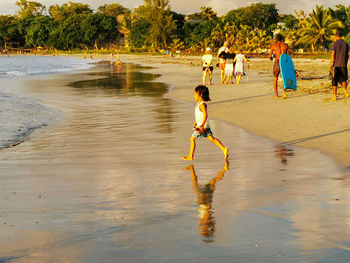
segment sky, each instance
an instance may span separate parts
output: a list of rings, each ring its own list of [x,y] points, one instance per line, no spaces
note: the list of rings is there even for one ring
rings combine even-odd
[[[279,11],[280,14],[294,14],[294,10],[299,10],[301,9],[308,13],[317,5],[315,4],[333,7],[337,4],[341,4],[346,6],[350,6],[350,0],[260,0],[256,1],[252,0],[190,0],[192,1],[184,0],[170,0],[171,8],[174,11],[183,14],[188,14],[200,11],[200,7],[205,6],[213,7],[214,11],[220,15],[224,15],[229,11],[236,8],[249,5],[253,3],[260,2],[268,4],[272,3],[276,3],[276,7]],[[70,1],[89,4],[91,8],[96,9],[99,5],[114,3],[118,3],[130,9],[133,9],[144,3],[143,0],[72,0]],[[18,10],[15,4],[17,0],[0,0],[0,14],[13,14]],[[46,6],[47,8],[52,5],[57,4],[61,5],[69,0],[35,0]]]

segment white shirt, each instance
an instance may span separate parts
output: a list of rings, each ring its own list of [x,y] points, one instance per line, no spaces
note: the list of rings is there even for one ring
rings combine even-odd
[[[197,104],[196,108],[195,109],[195,114],[196,126],[197,128],[200,127],[203,122],[204,118],[204,114],[200,109],[200,105],[204,103],[204,101],[200,102],[202,103]],[[207,118],[206,123],[202,126],[205,128],[209,128],[210,126],[209,127],[208,115]]]
[[[213,55],[211,54],[204,54],[202,57],[203,67],[208,67],[212,66]]]

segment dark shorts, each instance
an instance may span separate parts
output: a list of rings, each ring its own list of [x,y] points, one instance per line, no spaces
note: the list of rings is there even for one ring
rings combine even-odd
[[[337,86],[340,82],[340,84],[347,81],[348,79],[348,72],[347,67],[335,67],[334,78],[332,80],[332,86]]]
[[[203,67],[202,71],[213,71],[213,66],[209,66],[211,67]]]
[[[276,59],[274,62],[273,69],[273,75],[276,77],[278,77],[281,71],[280,68],[279,60]]]
[[[213,136],[213,134],[210,128],[208,128],[203,132],[195,131],[192,133],[192,137],[199,138],[210,136]]]

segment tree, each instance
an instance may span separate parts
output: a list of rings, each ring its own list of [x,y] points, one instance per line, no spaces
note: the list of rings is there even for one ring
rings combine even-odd
[[[236,24],[239,28],[240,25],[246,25],[256,29],[271,31],[270,27],[278,22],[278,11],[276,8],[276,4],[269,4],[258,3],[245,7],[243,7],[229,11],[225,17],[227,22]]]
[[[24,0],[20,0],[16,2],[16,4],[20,9],[17,13],[17,15],[21,18],[33,17],[42,15],[45,9],[45,6],[44,6],[40,3],[34,1]]]
[[[319,47],[324,50],[332,41],[331,36],[335,34],[336,29],[342,28],[344,27],[341,21],[334,19],[327,10],[324,10],[323,5],[321,6],[316,5],[316,11],[314,8],[309,17],[305,17],[301,19],[299,14],[300,23],[298,33],[301,37],[297,43],[305,43],[311,46],[313,53],[315,50],[315,48]]]
[[[98,45],[106,43],[109,43],[114,40],[117,36],[117,29],[116,31],[117,22],[115,18],[111,16],[101,13],[97,13],[91,14],[85,16],[81,24],[81,28],[84,33],[84,43],[90,46],[94,46],[95,49],[98,49]]]
[[[49,39],[51,33],[54,29],[55,27],[55,23],[53,19],[49,17],[45,16],[38,16],[32,21],[26,31],[26,32],[25,38],[26,46],[30,47],[35,46],[33,47],[42,46],[47,46],[47,42]]]
[[[149,33],[151,26],[151,24],[145,19],[140,19],[133,23],[133,24],[130,30],[130,39],[132,46],[137,47],[135,48],[140,48],[146,45],[147,36]]]
[[[161,48],[165,48],[171,40],[173,35],[176,28],[175,22],[173,19],[170,9],[169,0],[144,0],[145,4],[134,10],[138,18],[143,18],[147,20],[151,25],[150,32],[147,38],[151,44],[154,49]]]
[[[265,49],[269,47],[271,43],[272,37],[267,35],[267,32],[264,30],[258,30],[258,31],[254,33],[254,36],[251,41],[252,45],[252,48],[256,50],[257,49]]]
[[[4,45],[4,49],[7,49],[8,42],[18,36],[18,22],[13,16],[1,15],[0,16],[0,36],[2,39]]]
[[[98,7],[98,12],[105,14],[109,16],[115,17],[115,18],[119,15],[127,13],[131,12],[130,11],[130,10],[126,8],[119,4],[114,3],[112,4],[106,4],[102,6]]]
[[[63,6],[55,5],[49,7],[49,11],[50,17],[52,17],[55,21],[59,22],[63,22],[64,20],[69,18],[72,15],[85,15],[92,14],[93,10],[86,4],[76,3],[69,1],[69,2],[62,5]]]
[[[206,20],[213,20],[217,18],[217,14],[213,11],[212,7],[201,7],[200,9],[202,10],[200,14],[201,19]]]
[[[179,39],[174,39],[172,43],[171,43],[169,47],[170,47],[170,48],[173,52],[177,50],[180,50],[184,48],[184,43]]]

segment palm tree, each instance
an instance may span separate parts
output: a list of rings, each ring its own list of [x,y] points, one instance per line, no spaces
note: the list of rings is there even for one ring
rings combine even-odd
[[[218,44],[221,45],[226,41],[230,41],[229,42],[231,45],[234,41],[234,39],[238,30],[236,25],[234,24],[230,24],[223,19],[221,19],[216,25],[211,34],[212,39]]]
[[[252,46],[255,50],[258,49],[265,49],[269,46],[270,46],[272,38],[271,36],[268,36],[266,30],[259,30],[256,32],[254,32],[254,36],[251,41],[252,45]]]
[[[327,45],[331,42],[331,38],[334,34],[337,29],[344,27],[341,21],[334,19],[328,11],[323,9],[323,5],[320,6],[316,5],[316,10],[312,11],[308,18],[304,17],[302,20],[299,16],[299,28],[298,33],[300,36],[298,43],[304,43],[309,44],[314,52],[316,47],[318,46],[323,49],[325,49]]]
[[[201,50],[204,50],[202,51],[206,50],[207,46],[208,48],[210,44],[210,39],[208,38],[204,39],[203,41],[199,41],[196,46],[198,48]]]
[[[172,43],[171,43],[169,47],[170,47],[170,49],[174,52],[176,50],[180,50],[184,48],[184,44],[181,40],[180,42],[180,39],[174,39]]]
[[[237,34],[235,42],[236,44],[239,48],[248,52],[252,51],[254,48],[254,46],[252,44],[252,40],[255,36],[255,34],[251,27],[247,25],[240,25],[240,29]]]
[[[217,18],[217,14],[213,11],[212,7],[201,7],[200,9],[202,10],[200,14],[200,15],[203,20],[213,20]]]

